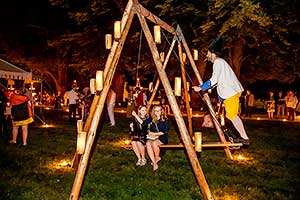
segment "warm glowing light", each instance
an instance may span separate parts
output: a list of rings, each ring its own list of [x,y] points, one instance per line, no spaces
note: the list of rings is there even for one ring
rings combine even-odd
[[[91,94],[95,94],[96,88],[96,79],[92,78],[91,80],[90,78],[90,90]]]
[[[115,21],[114,26],[114,39],[117,40],[121,37],[121,22],[119,21]]]
[[[199,50],[195,49],[193,51],[193,57],[196,62],[198,59],[198,51]]]
[[[262,118],[258,117],[255,119],[259,120]]]
[[[230,195],[229,194],[225,194],[223,198],[219,198],[225,200],[239,200],[240,199],[238,195],[234,194]]]
[[[176,88],[174,90],[175,96],[181,96],[181,77],[175,77],[175,84],[174,88]]]
[[[101,91],[103,88],[103,71],[99,70],[96,72],[96,91]]]
[[[67,159],[64,159],[60,160],[56,160],[48,164],[47,168],[54,171],[59,170],[72,170],[71,165],[71,161]]]
[[[284,122],[285,122],[288,120],[286,119],[281,120]]]
[[[184,53],[182,54],[183,58],[183,63],[187,62],[186,61],[186,53]]]
[[[50,110],[50,108],[48,107],[44,108],[47,110]]]
[[[126,140],[125,139],[124,144],[129,145],[131,142],[131,140]]]
[[[252,156],[248,153],[249,154],[243,154],[239,153],[238,155],[234,155],[233,158],[233,160],[235,160],[241,163],[245,163],[254,162],[254,160]]]
[[[77,146],[76,150],[78,154],[83,154],[85,149],[86,142],[86,138],[87,134],[86,132],[81,131],[77,133]]]
[[[195,132],[195,136],[194,134],[195,140],[195,151],[200,152],[202,151],[202,133],[200,132]]]
[[[164,62],[165,55],[164,52],[161,52],[160,55],[161,62]]]
[[[154,28],[154,41],[158,44],[162,43],[161,42],[161,37],[160,26],[159,25],[155,25]]]
[[[105,48],[107,49],[111,49],[112,43],[112,34],[106,34],[105,37]]]

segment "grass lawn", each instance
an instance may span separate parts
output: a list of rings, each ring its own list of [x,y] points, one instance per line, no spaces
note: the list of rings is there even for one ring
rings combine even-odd
[[[245,125],[252,142],[250,147],[233,152],[235,158],[240,154],[248,158],[245,160],[227,160],[223,149],[205,150],[198,156],[211,191],[216,199],[269,200],[273,199],[283,200],[288,199],[292,200],[300,198],[300,143],[299,139],[300,133],[300,124],[274,121],[256,121],[246,120]],[[184,150],[166,150],[157,172],[153,172],[149,159],[145,167],[135,167],[136,159],[133,152],[118,147],[119,141],[128,137],[127,133],[129,120],[123,114],[116,114],[117,126],[112,128],[104,123],[102,131],[98,136],[93,154],[82,189],[80,200],[137,200],[141,199],[180,200],[203,199]],[[64,200],[69,198],[76,171],[69,166],[58,165],[63,161],[70,163],[73,157],[76,144],[76,130],[75,123],[68,122],[65,113],[51,110],[45,110],[44,115],[48,124],[55,124],[55,127],[41,128],[38,121],[31,125],[28,141],[29,146],[7,145],[9,134],[0,137],[0,199],[7,200]],[[203,133],[203,141],[218,141],[217,134],[214,129],[205,129]],[[169,139],[171,144],[177,144],[179,141],[174,124],[170,119]],[[19,144],[21,140],[21,134],[19,134]]]

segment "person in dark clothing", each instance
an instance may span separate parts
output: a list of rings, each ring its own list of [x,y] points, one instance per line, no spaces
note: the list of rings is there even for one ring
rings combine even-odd
[[[6,108],[6,103],[7,105],[8,100],[5,95],[3,90],[0,90],[0,135],[5,134],[3,133],[7,131],[7,121],[6,121],[4,113]]]

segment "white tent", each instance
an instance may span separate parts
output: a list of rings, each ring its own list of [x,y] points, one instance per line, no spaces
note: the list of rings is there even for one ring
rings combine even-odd
[[[10,79],[21,80],[32,80],[32,72],[28,72],[6,61],[2,59],[0,59],[0,78]]]

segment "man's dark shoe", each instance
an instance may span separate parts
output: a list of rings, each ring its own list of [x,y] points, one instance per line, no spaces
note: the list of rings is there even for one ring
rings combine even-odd
[[[234,139],[234,143],[243,143],[241,144],[249,146],[250,144],[250,140],[249,139],[245,139],[241,137],[237,137],[239,138]]]

